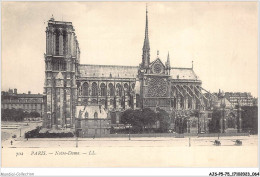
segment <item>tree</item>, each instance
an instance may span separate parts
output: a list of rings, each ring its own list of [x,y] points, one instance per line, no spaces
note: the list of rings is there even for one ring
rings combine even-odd
[[[132,125],[132,129],[133,133],[141,133],[142,128],[143,126],[141,121],[143,114],[142,116],[142,111],[140,110],[134,110],[133,117],[133,121],[131,125]]]
[[[241,107],[242,109],[241,117],[242,121],[242,129],[245,131],[249,131],[254,134],[257,134],[258,132],[258,107],[256,106],[243,106]]]
[[[143,130],[144,130],[146,126],[150,131],[152,127],[152,125],[154,125],[157,119],[157,116],[155,112],[149,108],[144,108],[142,111],[141,121],[143,125]]]
[[[171,120],[170,116],[165,110],[158,108],[157,111],[157,119],[160,123],[160,127],[159,128],[160,132],[167,132],[169,129]]]
[[[29,116],[33,118],[40,117],[40,114],[38,112],[34,111],[35,112],[31,112],[30,111]]]
[[[212,118],[209,122],[209,132],[212,133],[219,133],[220,131],[220,122],[222,114],[222,111],[217,109],[214,109],[212,113]]]
[[[130,124],[132,126],[131,131],[135,133],[140,133],[140,131],[142,128],[142,124],[141,120],[142,116],[142,112],[140,110],[136,110],[128,109],[129,110],[125,110],[121,116],[121,123],[126,124],[124,125],[128,125]]]
[[[123,113],[121,116],[121,122],[126,125],[126,124],[130,124],[132,127],[132,131],[135,133],[140,133],[140,131],[144,132],[147,127],[150,130],[155,123],[156,121],[156,113],[150,109],[148,108],[146,108],[142,110],[135,110],[129,109],[123,112]]]
[[[4,121],[23,121],[23,120],[26,116],[26,115],[23,111],[22,109],[16,109],[12,108],[14,109],[0,109],[2,110],[1,119]]]
[[[132,124],[134,121],[134,110],[130,109],[128,109],[124,111],[121,116],[121,123],[126,124]]]

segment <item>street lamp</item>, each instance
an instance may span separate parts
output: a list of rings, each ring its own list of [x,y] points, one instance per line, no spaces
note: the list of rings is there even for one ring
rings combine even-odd
[[[130,135],[130,124],[126,123],[128,124],[124,127],[127,128],[128,126],[128,134],[129,140],[131,140]]]
[[[101,136],[101,117],[100,119],[100,138]]]
[[[221,100],[221,105],[220,105],[222,109],[222,115],[221,126],[220,124],[221,128],[221,133],[224,133],[225,127],[225,121],[224,123],[225,115],[225,110],[226,104],[225,103],[225,99],[224,96]]]
[[[129,133],[129,140],[131,140],[130,135],[130,124],[128,124],[129,126],[128,125]]]

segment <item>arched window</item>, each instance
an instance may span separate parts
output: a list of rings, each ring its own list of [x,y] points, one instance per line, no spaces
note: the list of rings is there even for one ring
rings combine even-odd
[[[103,82],[100,86],[101,90],[101,96],[106,96],[106,87],[104,83]]]
[[[200,109],[200,104],[198,100],[196,100],[196,109]]]
[[[95,82],[93,83],[92,84],[92,96],[97,96],[98,91],[97,90],[97,83]]]
[[[132,84],[132,88],[134,91],[135,85],[135,83]]]
[[[89,117],[89,115],[87,111],[86,110],[85,115],[84,117],[87,118]]]
[[[184,99],[185,98],[181,97],[180,102],[180,107],[183,108],[184,108]]]
[[[111,99],[110,100],[110,105],[113,105],[113,101],[115,100]]]
[[[92,99],[94,100],[91,100],[91,104],[97,104],[97,100],[96,99]]]
[[[125,109],[125,97],[123,97],[121,101],[121,107]]]
[[[86,106],[87,104],[88,106],[88,99],[84,99],[82,102],[82,104]]]
[[[66,46],[67,42],[67,35],[66,31],[63,31],[63,55],[65,55],[67,50],[67,44]]]
[[[125,82],[124,87],[125,91],[128,91],[128,84],[126,83]]]
[[[138,107],[139,109],[140,105],[140,95],[138,94],[136,94],[136,107]]]
[[[89,87],[87,82],[85,82],[82,87],[82,92],[83,96],[88,96],[88,89]]]
[[[134,108],[134,104],[133,95],[130,95],[129,104],[129,106],[133,109]]]
[[[125,93],[124,92],[125,96],[130,96],[130,91],[129,86],[126,82],[124,85],[124,89]]]
[[[171,87],[171,96],[174,97],[175,95],[175,88],[173,87]]]
[[[103,98],[101,101],[100,99],[100,104],[103,105],[105,105],[105,100]]]
[[[55,54],[58,55],[59,55],[59,34],[58,30],[54,33],[56,33],[55,42]]]
[[[177,104],[177,100],[174,96],[173,106],[176,110]]]
[[[192,98],[189,97],[188,100],[188,108],[191,109],[192,107]]]
[[[114,96],[114,88],[112,83],[111,83],[107,86],[109,86],[109,90],[110,96]]]
[[[98,117],[98,113],[96,111],[94,114],[94,118],[97,119]]]
[[[122,96],[122,88],[120,84],[118,83],[116,86],[117,94],[118,96]]]

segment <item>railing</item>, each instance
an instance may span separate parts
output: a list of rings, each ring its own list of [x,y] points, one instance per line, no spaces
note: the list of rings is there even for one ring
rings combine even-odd
[[[219,133],[221,134],[215,133],[202,134],[192,133],[185,133],[181,134],[175,133],[152,133],[136,134],[132,134],[132,132],[130,136],[133,138],[142,137],[150,138],[149,137],[153,138],[158,137],[166,137],[171,138],[169,137],[176,138],[181,138],[196,137],[213,137],[234,136],[249,136],[249,133]],[[95,134],[84,134],[84,136],[82,137],[89,138],[94,138],[92,137],[99,138],[128,138],[129,136],[129,134]]]

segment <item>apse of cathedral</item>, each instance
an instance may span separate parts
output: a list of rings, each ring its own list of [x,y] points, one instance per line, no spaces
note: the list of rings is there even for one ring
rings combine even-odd
[[[166,111],[175,118],[179,116],[189,117],[188,126],[188,131],[193,132],[192,128],[197,126],[197,119],[190,117],[193,112],[199,111],[202,122],[200,126],[204,132],[208,132],[208,122],[212,108],[213,100],[218,98],[202,88],[202,82],[194,72],[193,61],[191,67],[184,68],[172,67],[169,52],[165,60],[159,57],[159,50],[153,61],[151,60],[148,27],[148,12],[146,9],[146,17],[144,43],[143,44],[141,62],[139,66],[98,65],[80,64],[80,52],[79,45],[76,34],[71,22],[55,21],[53,17],[48,21],[48,25],[46,29],[45,80],[44,90],[46,95],[47,105],[45,109],[46,115],[44,126],[47,128],[54,128],[75,127],[75,114],[76,106],[82,106],[95,105],[102,106],[107,112],[112,124],[120,124],[120,116],[123,111],[127,109],[137,109],[150,108],[155,111],[158,107]]]

